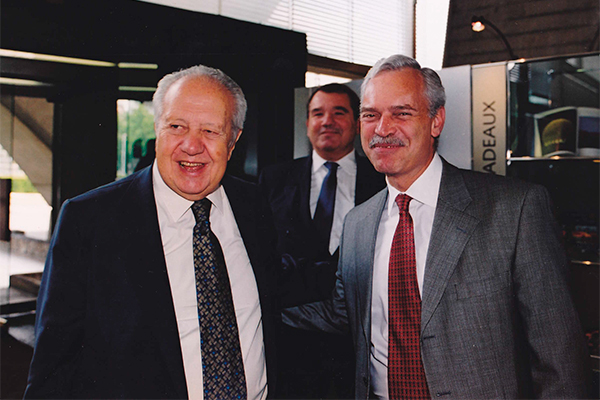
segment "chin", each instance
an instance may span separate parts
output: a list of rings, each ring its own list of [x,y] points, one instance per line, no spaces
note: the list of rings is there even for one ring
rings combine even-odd
[[[379,173],[386,174],[393,172],[394,169],[392,164],[391,166],[389,162],[376,161],[372,161],[372,163],[374,167]]]
[[[211,193],[209,185],[183,185],[179,187],[179,192],[181,196],[189,200],[197,200],[206,196],[206,194]]]

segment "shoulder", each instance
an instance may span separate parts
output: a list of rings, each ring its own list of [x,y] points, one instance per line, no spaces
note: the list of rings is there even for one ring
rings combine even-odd
[[[271,185],[281,181],[289,179],[291,175],[305,171],[310,167],[311,161],[309,157],[303,157],[297,159],[269,166],[262,170],[259,181],[261,185]]]
[[[528,199],[535,199],[547,201],[549,197],[548,191],[544,186],[524,181],[517,178],[461,169],[445,163],[442,178],[442,183],[447,191],[450,186],[457,187],[457,181],[465,186],[472,199],[481,201],[488,204],[509,203],[521,203]]]
[[[247,210],[256,209],[263,206],[264,200],[262,193],[258,185],[256,184],[231,175],[226,174],[221,181],[222,184],[228,199],[231,205],[234,210]]]
[[[142,214],[147,215],[155,210],[151,174],[149,170],[144,169],[139,172],[125,178],[97,188],[67,200],[62,204],[59,216],[57,220],[57,231],[64,232],[74,229],[83,235],[100,228],[104,229],[109,226],[114,228],[124,226],[132,219]]]
[[[249,194],[253,194],[258,193],[258,186],[256,183],[250,182],[240,178],[227,174],[222,178],[222,184],[226,192],[244,193]]]
[[[124,197],[134,194],[139,195],[143,195],[144,190],[151,196],[153,192],[152,185],[152,175],[150,167],[149,167],[126,177],[91,190],[66,201],[65,204],[72,206],[89,206],[93,205],[96,208],[104,206],[109,207],[123,205]]]
[[[346,217],[346,222],[351,221],[358,221],[366,217],[373,217],[381,212],[385,203],[388,194],[387,187],[385,187],[378,192],[369,199],[350,210]]]
[[[466,185],[473,191],[480,191],[484,190],[499,193],[524,193],[533,190],[544,190],[543,186],[521,180],[517,178],[486,173],[468,170],[464,170],[456,168],[462,175]]]

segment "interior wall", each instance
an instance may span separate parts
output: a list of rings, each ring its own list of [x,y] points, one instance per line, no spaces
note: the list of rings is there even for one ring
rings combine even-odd
[[[52,84],[44,95],[59,107],[54,120],[54,206],[57,211],[61,203],[68,198],[116,178],[116,98],[150,98],[151,94],[119,92],[119,86],[140,86],[155,87],[159,79],[166,74],[192,65],[203,64],[221,69],[235,80],[245,92],[249,105],[246,126],[227,169],[230,173],[254,180],[262,167],[293,158],[294,87],[303,87],[307,59],[305,34],[227,18],[131,0],[30,0],[25,8],[20,0],[2,0],[0,28],[3,49],[15,50],[114,62],[145,63],[158,64],[157,70],[125,70],[114,67],[88,67],[30,61],[1,56],[0,65],[2,77],[40,80]],[[86,102],[78,105],[78,99]]]
[[[40,139],[38,135],[14,113],[12,109],[8,108],[4,103],[0,105],[0,143],[18,165],[23,166],[23,170],[27,175],[33,185],[49,204],[51,203],[52,193],[52,153],[50,147]],[[42,99],[33,99],[42,102],[46,102]]]

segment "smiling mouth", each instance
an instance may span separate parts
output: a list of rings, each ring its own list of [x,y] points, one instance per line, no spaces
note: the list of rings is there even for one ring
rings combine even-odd
[[[202,167],[206,164],[204,163],[198,163],[181,161],[180,160],[179,165],[185,168],[197,168]]]
[[[402,143],[396,143],[394,144],[377,144],[371,145],[368,147],[373,148],[377,148],[390,149],[395,148],[404,147],[406,146]]]

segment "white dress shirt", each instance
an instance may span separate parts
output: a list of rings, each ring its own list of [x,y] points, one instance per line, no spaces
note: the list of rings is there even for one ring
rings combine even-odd
[[[371,387],[377,398],[387,399],[389,397],[387,376],[388,346],[388,273],[391,248],[394,234],[399,218],[399,210],[395,200],[396,196],[401,193],[388,182],[388,197],[386,207],[383,211],[379,225],[376,244],[373,271],[371,315],[371,352],[370,361]],[[409,195],[412,199],[409,205],[409,212],[413,221],[414,231],[417,278],[421,297],[424,276],[426,259],[438,197],[442,171],[442,162],[436,152],[432,161],[425,171],[408,189],[405,194]]]
[[[332,255],[335,252],[339,245],[341,233],[345,216],[355,205],[355,193],[357,169],[355,150],[354,150],[336,162],[339,166],[337,170],[337,185],[334,209],[334,214],[331,231],[329,246],[329,250]],[[313,149],[312,156],[312,169],[311,178],[310,205],[311,217],[314,217],[322,184],[329,170],[325,165],[326,160],[321,157]]]
[[[195,219],[191,209],[192,202],[181,197],[167,186],[160,175],[156,162],[153,166],[153,184],[163,247],[179,333],[189,399],[203,399],[203,389],[199,318],[197,308],[193,252],[193,229],[195,225]],[[219,186],[217,190],[206,197],[213,203],[210,213],[211,229],[221,244],[230,281],[234,306],[239,332],[241,349],[246,378],[248,399],[265,399],[267,394],[267,382],[261,310],[257,285],[252,267],[230,205],[223,187]]]

